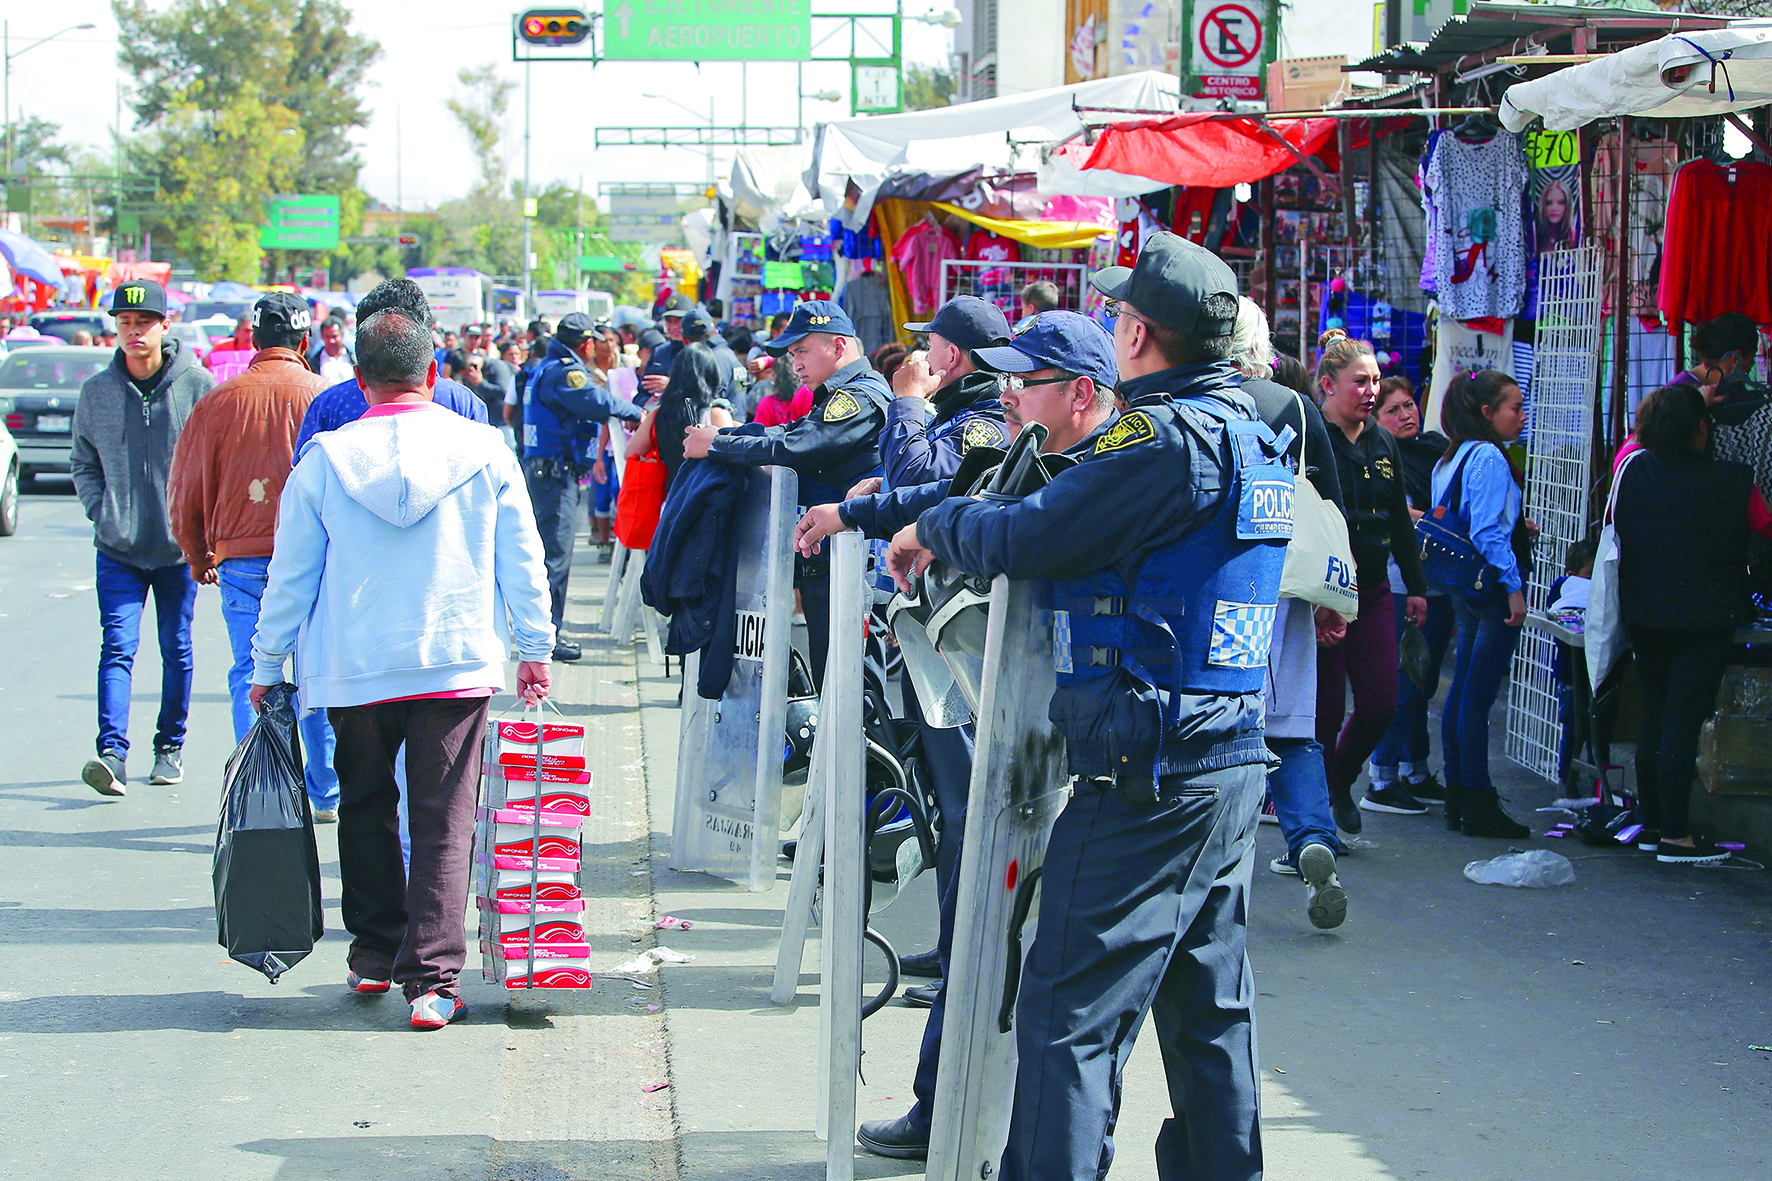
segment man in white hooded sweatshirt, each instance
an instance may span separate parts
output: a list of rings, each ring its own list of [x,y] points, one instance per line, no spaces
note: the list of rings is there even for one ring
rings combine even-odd
[[[481,744],[490,696],[503,689],[511,639],[519,652],[518,687],[525,704],[546,696],[554,637],[541,543],[521,470],[499,432],[433,404],[436,366],[426,326],[389,309],[359,325],[357,378],[371,406],[361,419],[315,437],[300,455],[281,498],[274,550],[253,644],[255,709],[267,687],[283,681],[285,660],[295,654],[303,709],[326,709],[338,743],[334,761],[340,782],[339,842],[343,920],[352,937],[347,987],[359,993],[386,993],[392,980],[402,987],[415,1029],[439,1028],[465,1014],[457,982],[466,958],[465,912],[469,885]],[[396,815],[395,758],[405,742],[411,846],[410,877],[403,868]]]

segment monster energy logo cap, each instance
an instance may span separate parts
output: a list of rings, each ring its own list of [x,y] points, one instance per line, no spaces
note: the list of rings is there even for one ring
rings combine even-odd
[[[166,297],[164,288],[156,282],[143,280],[131,280],[120,285],[113,291],[108,310],[114,315],[121,312],[147,312],[164,318],[166,314]]]

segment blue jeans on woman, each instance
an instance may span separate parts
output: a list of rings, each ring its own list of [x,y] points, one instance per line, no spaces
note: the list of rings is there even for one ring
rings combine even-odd
[[[1507,624],[1508,605],[1505,598],[1492,606],[1476,607],[1455,594],[1450,600],[1457,619],[1457,647],[1453,678],[1444,708],[1442,734],[1446,788],[1466,792],[1495,792],[1488,766],[1489,715],[1507,674],[1522,628]]]
[[[149,594],[154,598],[162,671],[161,701],[154,742],[155,752],[182,748],[185,740],[194,668],[191,629],[197,587],[183,563],[149,569],[121,562],[100,551],[96,553],[96,586],[102,634],[97,684],[98,732],[96,748],[100,754],[110,748],[127,755],[133,663],[139,646],[141,618]]]
[[[256,717],[248,697],[254,670],[251,643],[257,626],[260,604],[267,585],[268,557],[227,558],[217,564],[218,584],[233,657],[228,679],[236,744],[242,740]],[[339,805],[339,784],[333,766],[334,736],[323,711],[316,710],[300,718],[298,727],[304,752],[306,789],[314,810],[335,811]]]
[[[1418,779],[1427,776],[1430,745],[1428,721],[1429,705],[1438,688],[1443,661],[1453,633],[1454,613],[1448,596],[1436,595],[1427,598],[1427,615],[1422,631],[1428,646],[1431,679],[1426,687],[1419,686],[1400,667],[1398,673],[1398,707],[1392,723],[1371,757],[1371,775],[1374,782],[1397,782],[1402,764],[1407,763],[1413,776]],[[1406,627],[1405,595],[1395,594],[1395,614],[1399,643]]]
[[[1339,855],[1343,849],[1326,789],[1326,775],[1323,747],[1312,737],[1275,737],[1270,735],[1265,740],[1267,747],[1281,762],[1269,769],[1266,782],[1292,863],[1296,866],[1298,855],[1307,844],[1320,843]]]

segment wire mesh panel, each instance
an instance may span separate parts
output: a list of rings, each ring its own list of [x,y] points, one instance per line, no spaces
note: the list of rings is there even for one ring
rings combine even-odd
[[[1058,291],[1058,308],[1062,310],[1083,311],[1086,265],[1078,263],[1035,261],[1014,262],[964,259],[947,259],[942,261],[941,303],[960,295],[973,295],[983,298],[1001,308],[1011,325],[1020,317],[1020,293],[1030,282],[1043,281],[1052,283]]]
[[[1599,356],[1601,314],[1601,253],[1588,246],[1545,254],[1540,261],[1533,397],[1529,417],[1525,513],[1541,527],[1526,591],[1528,607],[1539,611],[1548,606],[1548,586],[1561,576],[1570,545],[1587,537],[1593,402]],[[1553,781],[1559,778],[1559,748],[1562,734],[1554,663],[1556,643],[1542,631],[1526,628],[1514,655],[1507,706],[1506,753],[1514,762]]]

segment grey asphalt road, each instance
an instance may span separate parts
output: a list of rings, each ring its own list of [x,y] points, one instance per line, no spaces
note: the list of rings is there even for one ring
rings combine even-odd
[[[589,640],[585,664],[561,675],[561,706],[592,726],[600,800],[590,832],[599,951],[611,965],[656,940],[696,959],[660,969],[653,989],[607,975],[588,996],[509,999],[476,982],[469,1022],[431,1036],[408,1032],[399,1002],[346,996],[333,837],[320,830],[328,935],[278,986],[227,960],[215,942],[208,870],[222,763],[232,745],[223,679],[227,646],[213,589],[198,600],[196,691],[185,784],[103,800],[76,777],[92,748],[97,627],[89,530],[70,494],[53,486],[25,498],[20,532],[0,547],[0,1111],[0,1178],[474,1178],[809,1179],[823,1175],[824,1146],[812,1138],[818,940],[810,940],[797,1002],[777,1008],[767,998],[787,877],[765,895],[666,868],[675,766],[676,682],[633,650]],[[1305,919],[1301,886],[1266,872],[1278,832],[1262,829],[1252,913],[1269,1177],[1756,1181],[1772,1176],[1772,1055],[1747,1048],[1772,1044],[1772,882],[1754,870],[1660,867],[1650,857],[1534,839],[1575,859],[1576,885],[1542,892],[1476,886],[1461,879],[1463,863],[1507,848],[1446,833],[1430,818],[1368,816],[1365,846],[1342,863],[1352,915],[1338,932],[1315,932]],[[895,1002],[865,1025],[860,1118],[898,1115],[906,1106],[923,1013]],[[1130,1059],[1113,1178],[1154,1178],[1150,1147],[1167,1107],[1159,1060],[1149,1037]],[[924,878],[878,922],[896,947],[916,951],[933,941],[933,904]],[[150,648],[138,661],[132,733],[147,748],[157,699],[158,660]],[[601,598],[594,557],[582,558],[572,617],[585,620]],[[1503,789],[1525,813],[1552,794],[1503,767]],[[920,1176],[917,1167],[860,1156],[857,1176]],[[687,918],[692,928],[644,934],[644,919]]]

